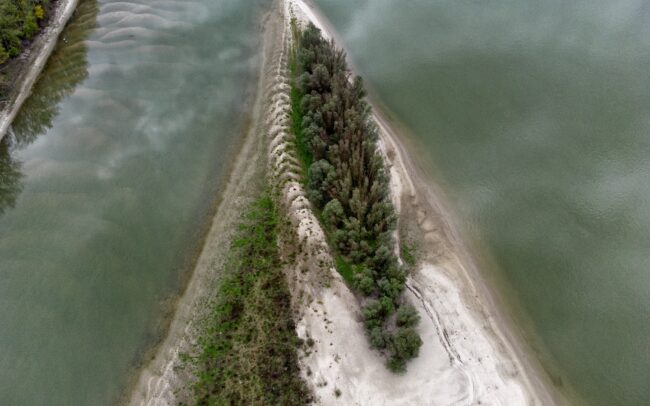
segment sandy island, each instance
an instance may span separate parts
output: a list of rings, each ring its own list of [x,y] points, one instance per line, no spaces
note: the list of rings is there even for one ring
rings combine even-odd
[[[317,282],[307,289],[314,300],[303,308],[302,317],[298,323],[299,334],[304,338],[311,337],[316,341],[315,349],[302,359],[305,377],[322,404],[396,405],[401,404],[445,405],[454,404],[550,405],[562,403],[534,359],[524,352],[524,343],[518,342],[491,299],[490,294],[458,235],[450,216],[441,203],[440,192],[411,161],[400,137],[378,110],[374,109],[374,118],[380,129],[380,147],[390,168],[393,200],[399,215],[400,226],[408,229],[418,241],[423,258],[407,282],[409,300],[415,305],[423,318],[418,329],[424,342],[419,358],[409,362],[407,374],[396,375],[386,370],[380,357],[368,348],[357,301],[333,269],[331,288],[319,288]],[[342,46],[331,26],[313,5],[301,0],[286,1],[285,19],[291,13],[304,22],[310,21],[323,31],[323,36],[334,39]],[[322,238],[322,231],[311,214],[302,214],[300,238],[317,240]],[[309,277],[304,277],[299,285],[310,285]],[[305,218],[315,225],[305,228]]]
[[[301,374],[315,394],[317,405],[549,405],[566,403],[555,391],[533,356],[497,308],[488,288],[461,240],[441,199],[442,194],[409,157],[405,143],[381,113],[375,109],[374,117],[381,131],[380,148],[390,168],[392,197],[399,216],[399,230],[408,230],[409,239],[419,240],[420,262],[408,279],[406,296],[423,317],[417,329],[424,342],[419,357],[410,362],[406,374],[395,374],[388,371],[381,356],[370,348],[364,331],[358,302],[336,271],[322,230],[311,209],[300,180],[301,172],[289,129],[290,100],[287,61],[291,38],[288,22],[292,14],[303,22],[312,21],[326,37],[337,38],[331,27],[313,5],[300,0],[276,0],[264,21],[263,57],[252,124],[236,162],[189,285],[180,300],[167,337],[152,360],[143,369],[133,389],[129,403],[136,405],[172,405],[183,399],[182,388],[189,378],[177,369],[179,352],[188,348],[193,336],[193,325],[217,280],[230,233],[237,221],[237,213],[254,194],[247,184],[266,175],[279,197],[279,205],[292,231],[280,235],[281,248],[287,263],[285,271],[290,285],[298,335],[303,339],[312,338],[314,346],[300,350]]]

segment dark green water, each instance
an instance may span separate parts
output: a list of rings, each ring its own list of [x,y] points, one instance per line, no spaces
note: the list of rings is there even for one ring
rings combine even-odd
[[[104,405],[113,403],[124,390],[142,354],[155,343],[172,299],[182,285],[184,272],[201,238],[203,227],[242,130],[258,65],[259,15],[267,1],[208,0],[128,2],[83,0],[41,79],[15,123],[14,136],[6,138],[0,146],[0,405]]]
[[[650,0],[505,1],[501,0],[471,1],[320,0],[316,1],[339,32],[356,65],[381,99],[425,147],[422,154],[439,169],[434,175],[443,183],[469,235],[480,240],[512,287],[541,342],[575,390],[591,405],[650,405],[650,159]]]

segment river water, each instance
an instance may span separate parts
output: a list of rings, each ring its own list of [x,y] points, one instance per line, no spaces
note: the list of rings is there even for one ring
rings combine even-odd
[[[352,59],[378,97],[409,131],[434,177],[445,188],[468,237],[503,286],[504,301],[518,307],[513,313],[522,321],[556,384],[594,405],[650,405],[650,219],[650,75],[650,0],[449,1],[317,0],[340,33]],[[197,246],[245,122],[257,64],[258,16],[266,0],[123,1],[83,0],[34,91],[15,123],[13,135],[0,143],[0,405],[101,405],[115,402],[127,386],[132,373],[159,338]]]
[[[650,148],[650,0],[449,1],[316,0],[341,36],[354,62],[383,103],[409,129],[425,160],[431,161],[432,176],[442,183],[466,232],[509,289],[505,289],[519,319],[530,323],[529,331],[557,385],[572,389],[591,405],[650,405]]]
[[[102,405],[114,403],[125,390],[134,369],[159,338],[193,256],[243,130],[258,66],[259,16],[267,2],[262,0],[124,1],[82,0],[37,86],[14,124],[14,134],[0,143],[0,405]]]

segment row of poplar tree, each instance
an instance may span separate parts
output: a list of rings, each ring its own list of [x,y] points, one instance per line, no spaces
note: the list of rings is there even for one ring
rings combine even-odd
[[[300,30],[294,23],[295,45],[293,55],[292,68],[294,81],[293,110],[299,117],[297,140],[304,150],[303,159],[308,167],[307,186],[309,198],[318,209],[332,245],[338,255],[352,271],[347,280],[360,294],[366,331],[372,346],[387,355],[389,369],[396,371],[405,371],[407,361],[417,356],[422,342],[415,328],[420,319],[417,311],[401,297],[405,287],[406,272],[398,262],[393,235],[396,222],[395,210],[390,200],[388,174],[377,146],[378,131],[373,120],[361,78],[352,74],[347,65],[344,52],[336,47],[333,41],[326,41],[312,23]]]

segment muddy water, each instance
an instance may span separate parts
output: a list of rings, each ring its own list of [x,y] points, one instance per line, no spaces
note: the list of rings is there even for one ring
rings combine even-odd
[[[176,293],[183,284],[185,271],[205,228],[203,224],[220,186],[242,130],[258,64],[259,17],[268,1],[202,0],[176,2],[83,0],[39,82],[15,123],[13,133],[0,144],[0,405],[108,405],[117,400],[145,352],[157,341]]]
[[[379,97],[414,136],[424,159],[432,163],[432,176],[444,185],[466,231],[485,251],[500,277],[506,278],[520,317],[531,321],[530,333],[537,338],[536,347],[550,358],[546,361],[558,386],[571,387],[591,405],[650,405],[650,188],[648,167],[650,124],[650,2],[645,0],[599,1],[468,1],[316,0],[342,36],[351,58]]]

